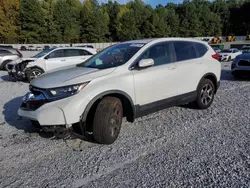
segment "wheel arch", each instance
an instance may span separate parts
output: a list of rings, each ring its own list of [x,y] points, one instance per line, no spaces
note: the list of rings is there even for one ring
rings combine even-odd
[[[27,71],[37,68],[35,69],[39,69],[44,73],[45,73],[44,69],[36,65],[35,66],[29,67],[25,70]]]
[[[218,80],[215,74],[213,73],[207,73],[204,75],[203,76],[200,80],[197,86],[197,89],[195,90],[197,90],[202,80],[206,79],[210,79],[213,83],[215,87],[215,92],[217,92],[219,85],[218,84]]]
[[[111,96],[119,98],[121,100],[124,112],[124,117],[126,117],[129,122],[134,122],[135,118],[135,107],[134,103],[132,99],[126,92],[118,90],[110,90],[101,93],[94,97],[88,104],[83,113],[81,117],[81,121],[88,125],[89,121],[92,121],[94,112],[101,99],[107,96]]]
[[[4,68],[7,64],[8,63],[14,60],[8,59],[7,59],[3,61],[0,67],[1,69],[5,69]]]

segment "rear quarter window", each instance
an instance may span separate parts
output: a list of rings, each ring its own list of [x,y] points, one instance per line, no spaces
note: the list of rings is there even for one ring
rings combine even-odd
[[[178,61],[183,61],[191,59],[197,58],[197,56],[195,48],[193,44],[193,42],[185,41],[174,41],[174,47],[176,55],[177,62]]]
[[[198,57],[202,57],[203,56],[207,53],[208,49],[204,44],[199,43],[195,42],[196,43],[193,43],[196,50],[197,54]]]
[[[93,54],[86,50],[79,50],[79,54],[84,56],[87,55],[85,56],[89,55],[93,55]]]

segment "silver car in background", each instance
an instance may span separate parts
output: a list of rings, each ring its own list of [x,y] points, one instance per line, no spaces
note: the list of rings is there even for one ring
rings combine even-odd
[[[7,64],[22,57],[22,55],[17,49],[11,48],[0,48],[0,69],[5,70],[7,70]]]

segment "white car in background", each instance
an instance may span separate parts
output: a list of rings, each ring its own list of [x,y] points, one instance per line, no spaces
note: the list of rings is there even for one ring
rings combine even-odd
[[[242,52],[235,48],[231,48],[233,49],[222,50],[219,54],[220,58],[220,61],[229,61],[234,60],[237,56],[242,54]]]
[[[28,50],[31,51],[35,51],[36,49],[36,47],[35,47],[31,45],[32,46],[28,46]]]
[[[8,64],[7,68],[9,75],[14,77],[18,79],[27,79],[30,81],[42,74],[47,72],[50,71],[67,67],[74,66],[77,64],[81,63],[88,59],[93,55],[97,53],[95,49],[89,48],[85,48],[69,47],[67,48],[63,47],[61,48],[53,48],[46,50],[45,50],[30,58],[22,58],[12,62]]]

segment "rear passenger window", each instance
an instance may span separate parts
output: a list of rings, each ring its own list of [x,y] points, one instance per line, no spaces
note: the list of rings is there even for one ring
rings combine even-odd
[[[66,57],[80,56],[80,54],[78,50],[76,49],[66,49],[65,52]]]
[[[198,57],[201,57],[205,55],[208,50],[208,48],[204,45],[200,43],[194,42],[196,43],[193,43],[195,47]]]
[[[197,58],[197,56],[194,46],[192,42],[182,41],[175,41],[174,44],[175,51],[176,55],[177,61],[181,61]]]
[[[94,55],[92,54],[86,50],[79,50],[79,54],[82,56],[84,56],[87,55],[85,56],[90,55]]]
[[[154,66],[157,66],[167,64],[173,62],[174,62],[174,54],[172,42],[167,42],[165,43],[161,43],[151,47],[143,53],[139,60],[146,59],[153,59],[154,61]]]

